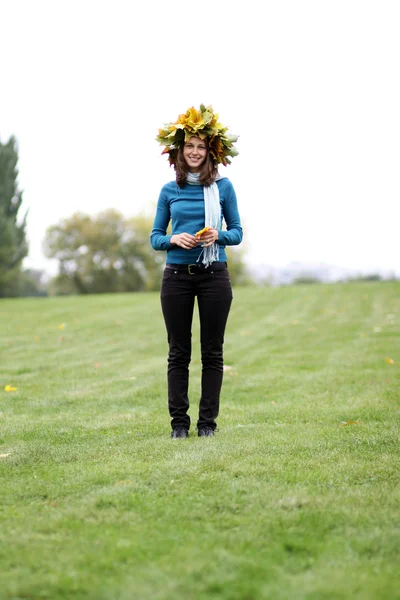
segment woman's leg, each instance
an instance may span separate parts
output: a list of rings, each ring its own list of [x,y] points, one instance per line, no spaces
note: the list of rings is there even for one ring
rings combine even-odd
[[[189,276],[177,274],[172,269],[165,269],[161,289],[161,301],[163,314],[166,326],[169,346],[168,363],[168,405],[171,418],[171,425],[173,429],[179,426],[185,427],[188,431],[190,427],[190,418],[187,413],[189,406],[188,390],[189,380],[189,366],[191,358],[191,335],[194,301],[193,285],[188,278]]]
[[[232,300],[232,290],[228,270],[218,271],[204,277],[197,289],[200,321],[201,337],[202,377],[202,390],[199,409],[198,427],[209,426],[215,429],[219,408],[220,393],[223,377],[223,352],[224,334]]]

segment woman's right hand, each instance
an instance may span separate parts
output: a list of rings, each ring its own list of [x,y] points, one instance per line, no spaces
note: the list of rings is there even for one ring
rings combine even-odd
[[[171,236],[170,241],[171,244],[177,245],[185,249],[191,249],[197,246],[199,240],[193,235],[186,233],[179,234],[175,234]]]

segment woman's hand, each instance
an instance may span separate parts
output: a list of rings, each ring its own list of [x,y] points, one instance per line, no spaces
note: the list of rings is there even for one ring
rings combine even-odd
[[[218,238],[218,230],[211,228],[198,238],[197,238],[204,248],[212,245]]]
[[[170,241],[171,244],[177,245],[185,249],[192,249],[198,245],[198,239],[193,235],[186,233],[179,234],[175,234],[171,236]]]

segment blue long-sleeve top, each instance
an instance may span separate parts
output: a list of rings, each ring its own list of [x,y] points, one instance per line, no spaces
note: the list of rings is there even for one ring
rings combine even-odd
[[[194,234],[205,227],[205,214],[203,186],[186,184],[181,188],[173,180],[162,187],[158,201],[152,232],[150,238],[152,249],[167,252],[166,263],[179,264],[195,264],[202,250],[201,244],[189,250],[171,244],[170,240],[173,234],[185,233]],[[221,217],[225,220],[226,230],[218,230],[219,261],[227,261],[225,246],[241,244],[243,235],[234,187],[228,178],[222,178],[216,181],[219,191],[221,210]],[[168,226],[172,219],[172,232],[170,236],[166,234]]]

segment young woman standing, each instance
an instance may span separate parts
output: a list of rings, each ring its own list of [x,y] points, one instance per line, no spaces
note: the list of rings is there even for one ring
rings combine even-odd
[[[156,138],[165,148],[162,154],[168,154],[170,164],[175,169],[176,179],[161,188],[151,238],[151,245],[155,250],[166,251],[166,263],[161,286],[161,304],[166,327],[169,346],[168,363],[168,403],[172,429],[172,439],[188,438],[190,426],[188,389],[191,354],[192,323],[195,300],[197,296],[200,323],[202,372],[201,389],[197,426],[198,436],[213,436],[218,415],[223,374],[223,350],[224,334],[232,299],[232,291],[224,246],[241,244],[242,232],[235,191],[230,181],[218,173],[218,164],[228,165],[237,152],[233,145],[238,136],[228,135],[227,128],[221,125],[211,106],[201,105],[199,111],[192,107],[178,117],[176,123],[167,123]],[[172,235],[165,233],[172,220]],[[227,229],[221,228],[223,219]]]

